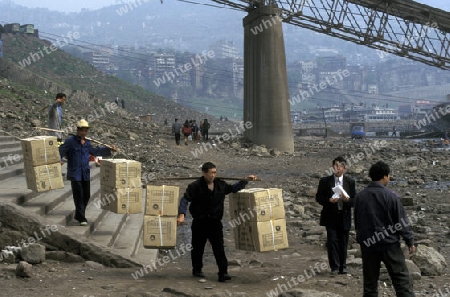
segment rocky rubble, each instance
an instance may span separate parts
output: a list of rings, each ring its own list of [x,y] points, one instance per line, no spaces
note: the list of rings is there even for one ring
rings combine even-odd
[[[371,139],[357,141],[342,137],[321,138],[317,137],[295,137],[295,153],[290,154],[244,141],[239,135],[225,142],[219,137],[238,124],[230,122],[221,122],[204,115],[186,112],[179,118],[211,119],[213,129],[209,147],[201,141],[190,142],[188,146],[176,147],[172,138],[170,124],[166,126],[160,121],[144,121],[133,112],[118,108],[104,114],[99,109],[94,119],[89,136],[104,143],[115,144],[123,151],[115,157],[125,157],[142,162],[144,184],[151,182],[156,178],[171,176],[196,176],[200,174],[199,167],[203,162],[211,160],[217,164],[219,171],[231,176],[243,177],[250,173],[255,173],[263,180],[253,187],[275,187],[283,189],[291,249],[281,253],[289,259],[303,258],[304,247],[314,247],[311,257],[316,260],[326,258],[324,246],[326,236],[324,228],[317,225],[321,207],[314,200],[319,178],[330,173],[331,160],[340,154],[348,160],[348,172],[357,182],[357,190],[361,190],[370,181],[367,175],[370,165],[379,160],[387,162],[393,170],[389,187],[400,195],[410,217],[418,246],[418,252],[409,258],[408,265],[419,296],[425,296],[445,287],[448,281],[448,262],[450,258],[450,231],[449,227],[450,205],[448,199],[450,180],[450,165],[449,148],[437,141],[398,139]],[[0,89],[13,89],[18,101],[13,104],[0,96],[0,129],[20,138],[43,134],[34,127],[46,126],[46,112],[41,111],[45,105],[43,101],[36,98],[32,92],[16,89],[3,81]],[[269,254],[249,254],[230,249],[230,263],[234,263],[235,271],[249,273],[255,277],[269,266],[272,272],[289,270],[293,273],[299,273],[288,263],[275,267]],[[355,277],[346,287],[338,282],[333,290],[324,285],[321,278],[314,282],[314,288],[297,288],[283,292],[280,296],[335,296],[324,292],[331,292],[345,296],[355,296],[348,292],[360,292],[362,286],[359,278]],[[65,107],[65,121],[69,124],[90,111],[82,106],[87,103],[80,98],[80,102],[70,102]],[[359,249],[352,230],[349,249],[349,268],[358,276],[361,272],[361,261]],[[60,251],[46,251],[46,257],[50,260],[76,262],[81,259]],[[382,289],[385,294],[392,296],[388,275],[384,269],[380,280],[386,284]],[[232,294],[206,295],[201,296],[262,296],[243,293],[248,287],[241,287]],[[171,296],[169,291],[178,292],[174,286],[167,285],[165,294]],[[106,109],[106,100],[99,105]],[[186,296],[200,296],[194,292]],[[40,263],[38,259],[28,263]],[[187,184],[179,182],[181,188]]]

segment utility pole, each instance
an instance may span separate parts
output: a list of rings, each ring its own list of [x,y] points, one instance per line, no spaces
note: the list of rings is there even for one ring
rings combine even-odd
[[[324,122],[325,126],[325,138],[327,138],[327,126],[325,114],[324,109],[324,107],[322,107],[323,117]]]

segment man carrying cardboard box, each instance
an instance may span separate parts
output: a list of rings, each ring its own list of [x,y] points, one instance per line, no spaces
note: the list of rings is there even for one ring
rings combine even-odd
[[[224,211],[224,202],[225,196],[231,193],[235,193],[242,189],[247,185],[247,181],[242,180],[232,185],[222,180],[216,178],[217,168],[212,162],[207,162],[202,165],[202,177],[189,185],[180,201],[177,223],[179,225],[183,224],[188,205],[190,201],[189,210],[193,218],[191,229],[192,231],[192,245],[191,258],[193,269],[192,274],[197,277],[205,277],[202,271],[203,263],[203,255],[206,242],[210,241],[219,270],[218,275],[218,281],[223,282],[231,279],[227,272],[228,262],[225,253],[224,247],[222,219]],[[258,178],[254,175],[250,175],[245,179],[254,180]]]
[[[61,163],[62,165],[64,162],[63,158],[67,156],[67,179],[71,181],[71,185],[75,207],[75,220],[79,221],[81,226],[87,226],[88,224],[85,215],[85,211],[90,198],[90,176],[89,155],[100,156],[110,156],[112,151],[118,151],[115,146],[108,147],[102,146],[95,148],[92,146],[90,141],[86,139],[89,127],[88,121],[82,119],[77,122],[77,135],[72,136],[66,140],[59,148]]]

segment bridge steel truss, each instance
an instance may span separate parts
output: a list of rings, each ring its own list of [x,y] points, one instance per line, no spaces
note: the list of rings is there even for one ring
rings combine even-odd
[[[444,69],[450,70],[450,12],[435,8],[409,0],[211,0],[217,3],[233,7],[240,10],[250,11],[262,5],[275,5],[282,10],[281,18],[283,22],[315,31],[376,49],[387,54],[393,54]]]

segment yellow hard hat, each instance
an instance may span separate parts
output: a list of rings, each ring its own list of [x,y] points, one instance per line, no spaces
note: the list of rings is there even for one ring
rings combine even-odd
[[[77,127],[80,128],[89,128],[89,124],[88,123],[85,119],[82,119],[77,122]]]

